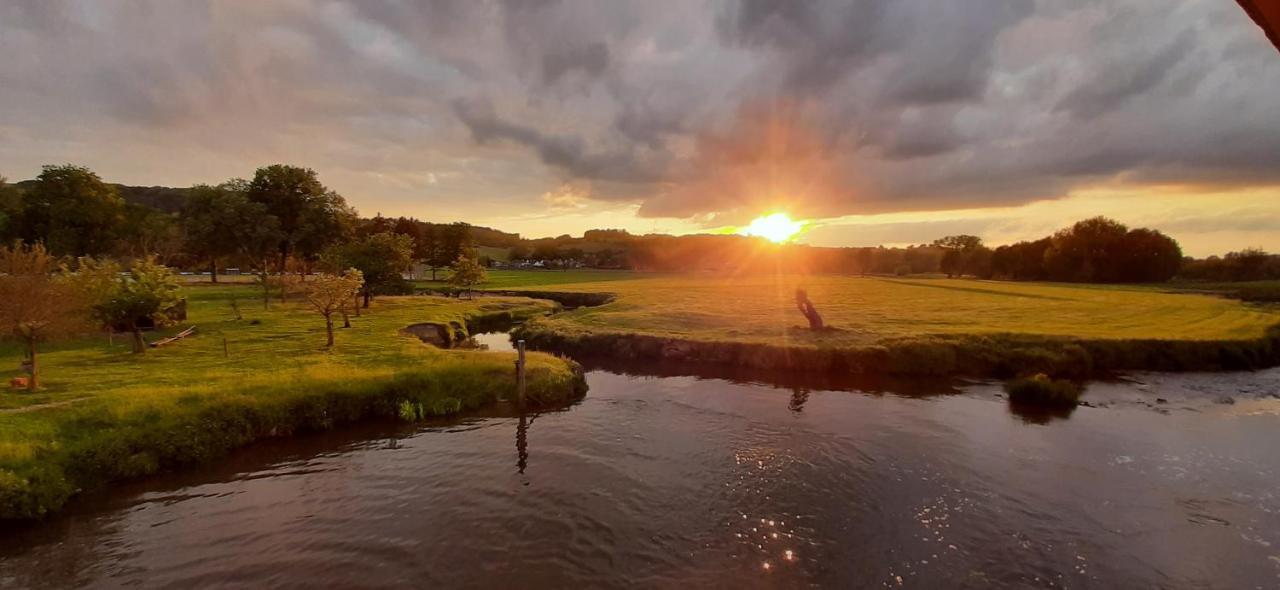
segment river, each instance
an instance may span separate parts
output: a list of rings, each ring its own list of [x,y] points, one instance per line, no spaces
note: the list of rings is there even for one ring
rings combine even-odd
[[[996,384],[963,382],[892,384],[775,383],[747,375],[718,375],[667,367],[661,377],[644,368],[588,364],[589,395],[571,407],[524,415],[505,405],[475,415],[424,424],[369,423],[326,433],[256,444],[203,468],[126,483],[83,499],[47,522],[7,530],[0,541],[0,587],[454,587],[819,587],[1280,588],[1280,397],[1280,371],[1224,375],[1147,375],[1091,387],[1086,406],[1067,414],[1045,415],[1011,409]],[[501,335],[481,338],[495,348],[505,346]]]

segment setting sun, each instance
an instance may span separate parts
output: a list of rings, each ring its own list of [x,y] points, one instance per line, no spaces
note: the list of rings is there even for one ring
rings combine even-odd
[[[774,213],[756,218],[747,226],[740,231],[742,235],[762,237],[776,243],[781,243],[789,241],[794,238],[804,229],[805,222],[792,220],[786,213]]]

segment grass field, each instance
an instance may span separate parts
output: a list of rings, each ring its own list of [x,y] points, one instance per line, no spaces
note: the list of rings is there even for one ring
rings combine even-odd
[[[848,345],[871,344],[887,338],[924,335],[1008,333],[1092,338],[1206,340],[1259,338],[1280,319],[1277,310],[1212,296],[1163,293],[1141,288],[937,279],[858,278],[833,276],[720,278],[709,276],[680,276],[584,283],[524,284],[527,289],[549,288],[558,291],[607,291],[617,294],[617,300],[604,306],[579,309],[545,321],[576,329],[625,331],[693,339]],[[805,288],[828,325],[839,329],[816,334],[800,329],[805,322],[793,303],[795,288]]]
[[[534,322],[524,329],[525,337],[543,346],[578,351],[613,351],[620,356],[681,359],[815,370],[882,370],[905,373],[1001,375],[1040,370],[1082,376],[1098,370],[1131,369],[1190,370],[1270,366],[1280,354],[1279,309],[1211,295],[1167,292],[1163,287],[998,282],[972,280],[777,276],[719,277],[711,275],[656,276],[634,275],[595,282],[539,284],[531,277],[520,287],[527,291],[610,292],[617,298],[602,306],[586,307]],[[805,288],[831,330],[810,332],[793,302],[795,288]]]
[[[515,298],[487,298],[473,302],[434,297],[379,298],[349,329],[338,329],[335,348],[326,350],[323,319],[297,303],[275,304],[266,312],[248,286],[188,287],[189,324],[199,327],[196,336],[135,356],[121,337],[111,345],[103,335],[47,346],[41,356],[44,390],[34,394],[11,392],[0,393],[0,517],[33,516],[58,507],[77,490],[116,478],[138,475],[215,455],[257,438],[319,428],[372,415],[427,415],[449,413],[476,406],[514,390],[513,353],[438,350],[398,331],[406,325],[423,322],[466,322],[468,317],[537,315],[553,309],[549,302]],[[543,353],[529,359],[529,396],[536,401],[563,401],[583,391],[570,363]],[[15,346],[0,347],[0,358],[15,368],[21,355]],[[230,301],[237,298],[244,318],[236,321]],[[17,371],[0,372],[7,381]]]

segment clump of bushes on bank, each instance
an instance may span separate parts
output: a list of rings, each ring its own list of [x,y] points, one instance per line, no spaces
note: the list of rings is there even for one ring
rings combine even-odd
[[[1034,376],[1014,379],[1005,383],[1004,387],[1009,396],[1009,400],[1013,403],[1039,406],[1049,408],[1068,408],[1076,406],[1082,391],[1081,386],[1071,380],[1053,379],[1042,373]]]

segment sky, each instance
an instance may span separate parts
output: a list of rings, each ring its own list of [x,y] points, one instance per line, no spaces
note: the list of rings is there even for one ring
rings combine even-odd
[[[1280,54],[1234,2],[1223,0],[655,0],[625,3],[590,0],[323,0],[235,1],[9,0],[0,4],[0,172],[11,180],[33,178],[44,164],[75,162],[123,184],[182,186],[250,176],[258,166],[280,162],[311,167],[364,215],[412,216],[438,222],[462,220],[537,237],[604,228],[673,233],[717,231],[777,210],[812,222],[803,242],[832,246],[918,243],[952,233],[980,234],[991,244],[1038,238],[1084,217],[1100,214],[1165,231],[1198,257],[1253,246],[1280,252]]]

